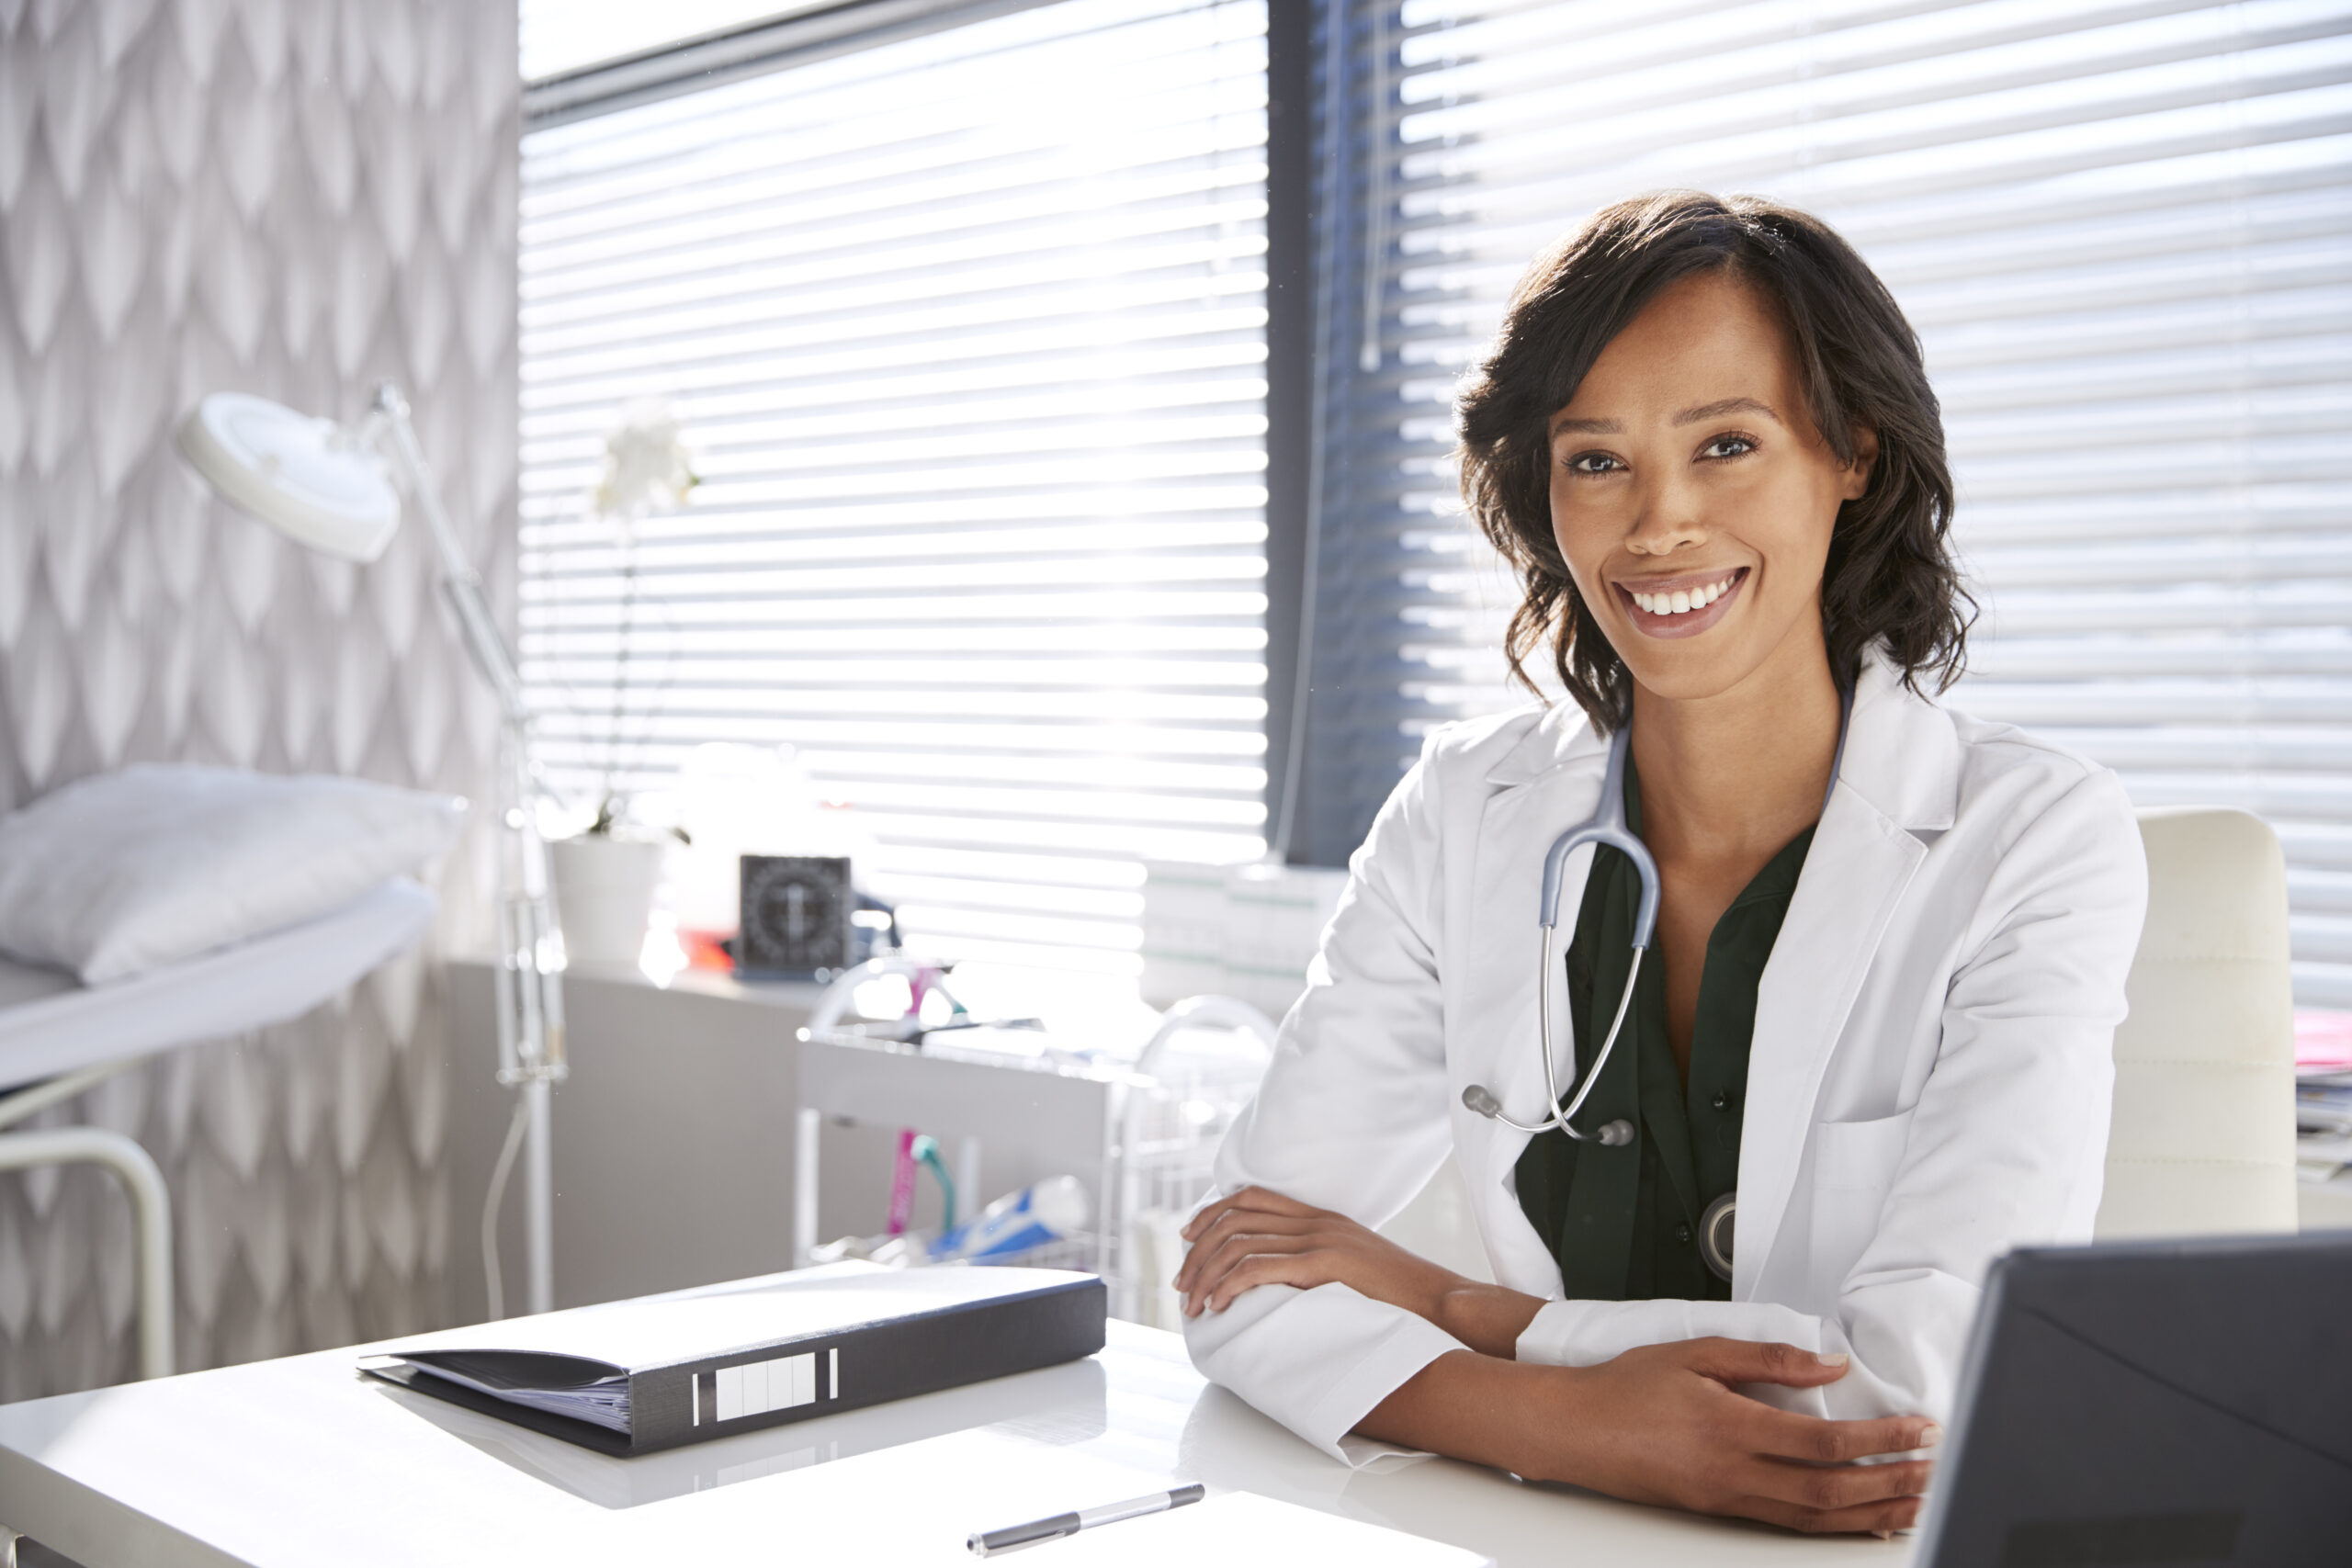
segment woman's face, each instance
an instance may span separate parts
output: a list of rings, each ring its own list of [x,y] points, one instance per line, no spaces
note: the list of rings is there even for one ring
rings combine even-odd
[[[1676,700],[1711,697],[1823,660],[1819,590],[1839,503],[1862,495],[1876,444],[1868,432],[1857,432],[1858,462],[1845,467],[1812,423],[1785,331],[1764,300],[1745,282],[1722,270],[1684,279],[1663,291],[1602,352],[1569,402],[1550,420],[1550,502],[1555,536],[1578,591],[1640,687]]]

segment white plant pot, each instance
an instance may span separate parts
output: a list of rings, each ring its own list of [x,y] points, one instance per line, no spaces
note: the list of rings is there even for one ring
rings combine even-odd
[[[636,967],[639,962],[654,897],[662,876],[666,851],[665,844],[586,834],[549,843],[555,897],[569,963],[606,967]]]

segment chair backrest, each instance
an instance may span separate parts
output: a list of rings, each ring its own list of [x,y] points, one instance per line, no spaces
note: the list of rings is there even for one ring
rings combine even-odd
[[[2142,810],[2139,818],[2151,876],[2147,920],[2127,984],[2130,1016],[2116,1034],[2113,1120],[2097,1235],[2105,1237],[2292,1231],[2296,1228],[2292,1011],[2284,860],[2276,837],[2259,818],[2242,811],[2206,807]]]

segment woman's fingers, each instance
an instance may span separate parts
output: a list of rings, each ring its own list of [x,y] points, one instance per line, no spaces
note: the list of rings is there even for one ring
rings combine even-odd
[[[1932,1461],[1916,1461],[1863,1465],[1815,1466],[1759,1458],[1738,1466],[1729,1483],[1747,1496],[1767,1498],[1825,1515],[1923,1495],[1934,1471]]]
[[[1224,1237],[1213,1247],[1197,1245],[1186,1263],[1190,1277],[1180,1276],[1175,1288],[1185,1294],[1188,1314],[1193,1315],[1225,1285],[1238,1268],[1253,1255],[1297,1253],[1321,1245],[1317,1237],[1303,1234],[1287,1235],[1270,1233],[1237,1233]]]
[[[1234,1209],[1221,1215],[1194,1239],[1172,1282],[1179,1291],[1187,1289],[1227,1241],[1236,1236],[1303,1234],[1318,1226],[1320,1221]]]
[[[1749,1402],[1741,1440],[1758,1453],[1814,1464],[1840,1465],[1863,1458],[1933,1448],[1942,1440],[1942,1428],[1933,1420],[1919,1416],[1832,1420],[1800,1415]]]
[[[1246,1210],[1295,1218],[1326,1217],[1328,1213],[1271,1190],[1255,1187],[1245,1187],[1204,1207],[1189,1221],[1182,1234],[1186,1241],[1195,1241],[1205,1228],[1235,1210]]]
[[[1184,1226],[1182,1234],[1186,1241],[1195,1240],[1202,1232],[1232,1212],[1267,1206],[1265,1201],[1274,1196],[1258,1188],[1244,1188],[1216,1200],[1197,1212]],[[1268,1207],[1266,1212],[1276,1212]]]
[[[1914,1527],[1924,1501],[1915,1496],[1860,1505],[1837,1510],[1820,1510],[1770,1498],[1749,1498],[1750,1506],[1737,1509],[1738,1513],[1791,1529],[1811,1533],[1864,1533],[1887,1534]]]
[[[1824,1385],[1844,1376],[1849,1360],[1843,1353],[1817,1354],[1783,1343],[1710,1337],[1688,1341],[1690,1369],[1725,1384],[1770,1383],[1802,1387]]]
[[[1932,1461],[1914,1460],[1865,1464],[1851,1462],[1859,1458],[1931,1446],[1941,1435],[1935,1423],[1917,1417],[1832,1422],[1758,1406],[1754,1413],[1770,1419],[1750,1422],[1738,1441],[1757,1456],[1739,1466],[1734,1484],[1743,1495],[1729,1510],[1808,1532],[1886,1532],[1909,1528],[1935,1469]]]
[[[1215,1282],[1201,1289],[1199,1304],[1188,1307],[1189,1315],[1199,1315],[1205,1311],[1223,1311],[1246,1292],[1263,1284],[1284,1284],[1306,1290],[1339,1280],[1342,1275],[1331,1252],[1311,1242],[1286,1237],[1291,1243],[1285,1249],[1270,1247],[1240,1256]]]

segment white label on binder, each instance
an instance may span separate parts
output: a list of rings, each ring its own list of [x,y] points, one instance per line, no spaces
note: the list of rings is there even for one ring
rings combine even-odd
[[[716,1374],[716,1418],[720,1421],[736,1418],[745,1414],[744,1404],[744,1367],[719,1368]]]

